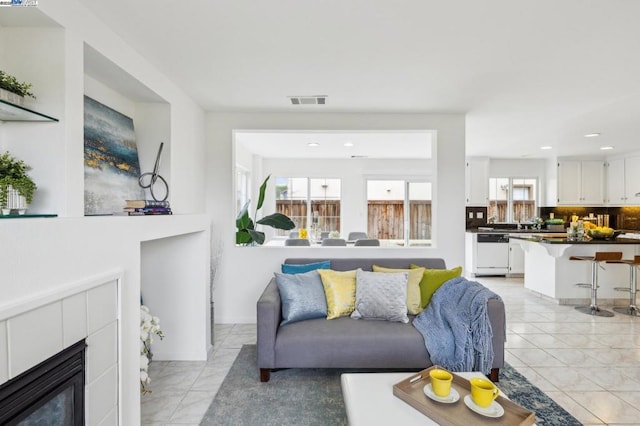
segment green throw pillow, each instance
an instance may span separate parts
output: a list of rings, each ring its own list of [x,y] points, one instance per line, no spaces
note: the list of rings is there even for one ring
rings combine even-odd
[[[435,291],[447,281],[454,278],[460,277],[462,273],[462,267],[460,266],[449,270],[445,269],[432,269],[426,268],[423,274],[422,280],[420,282],[421,303],[423,310],[429,304]],[[412,264],[410,265],[411,269],[421,268],[420,266]]]

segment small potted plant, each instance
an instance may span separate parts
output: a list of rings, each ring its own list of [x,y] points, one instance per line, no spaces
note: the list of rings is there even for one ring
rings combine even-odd
[[[0,71],[0,99],[6,100],[10,102],[22,105],[25,96],[27,96],[35,99],[34,95],[31,91],[32,84],[18,81],[15,77],[1,70]]]
[[[37,187],[33,180],[26,173],[32,168],[22,161],[13,157],[8,151],[0,156],[0,205],[3,215],[7,215],[11,213],[11,209],[18,209],[22,214],[26,209],[28,204],[32,202],[34,193]],[[10,199],[10,195],[18,195],[18,200]]]

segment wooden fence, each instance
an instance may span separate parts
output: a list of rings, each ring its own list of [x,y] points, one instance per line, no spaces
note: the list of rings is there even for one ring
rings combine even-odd
[[[404,239],[404,204],[402,200],[369,200],[368,205],[368,218],[367,233],[370,238],[387,239]],[[410,239],[431,239],[431,201],[410,201]],[[321,231],[330,231],[337,230],[344,234],[349,230],[340,230],[340,200],[312,200],[312,211],[318,211],[319,221],[318,225]],[[296,224],[296,229],[308,228],[307,219],[307,205],[305,200],[276,200],[276,211],[289,216]]]
[[[368,205],[368,220],[367,233],[370,238],[387,239],[404,239],[404,202],[401,200],[369,200]],[[409,239],[431,239],[431,201],[410,201],[410,211],[409,226],[410,232]]]
[[[318,226],[321,231],[329,231],[340,230],[340,200],[311,200],[311,212],[318,212]],[[307,221],[307,204],[306,200],[276,200],[276,211],[286,215],[292,219],[296,225],[296,229],[309,228]]]
[[[518,201],[513,203],[514,207],[514,214],[513,221],[517,222],[522,221],[527,221],[536,216],[535,201],[531,200],[527,200],[523,201]],[[489,217],[495,217],[495,222],[507,222],[507,209],[508,205],[506,200],[500,201],[491,200],[489,205],[488,214]]]

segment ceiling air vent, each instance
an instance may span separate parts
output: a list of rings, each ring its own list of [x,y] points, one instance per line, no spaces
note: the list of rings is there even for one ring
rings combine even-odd
[[[322,105],[326,104],[326,100],[327,96],[325,95],[318,95],[314,96],[289,96],[292,105]]]

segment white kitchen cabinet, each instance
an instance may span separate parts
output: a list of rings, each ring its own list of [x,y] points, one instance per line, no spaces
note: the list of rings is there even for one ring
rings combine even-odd
[[[636,196],[640,191],[640,157],[628,157],[608,160],[606,170],[606,203],[612,205],[636,205],[640,204],[640,196]]]
[[[604,161],[598,160],[560,160],[558,164],[558,205],[598,205],[604,203]]]
[[[606,167],[606,193],[605,202],[608,204],[625,204],[625,158],[619,158],[621,159],[608,160]]]
[[[640,205],[640,157],[629,157],[625,159],[625,176],[624,180],[625,194],[625,204]]]
[[[465,202],[467,206],[488,206],[489,190],[488,176],[489,170],[489,158],[470,158],[466,160],[465,175],[465,194],[466,198]]]
[[[524,275],[524,258],[525,254],[523,249],[519,242],[514,239],[509,241],[509,275]]]

